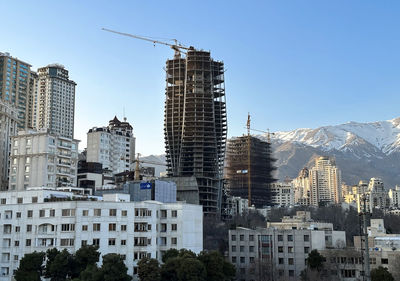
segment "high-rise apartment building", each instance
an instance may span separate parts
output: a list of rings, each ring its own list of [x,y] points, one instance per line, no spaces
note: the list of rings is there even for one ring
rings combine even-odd
[[[56,64],[51,64],[49,65],[38,69],[38,82],[37,94],[33,99],[33,123],[38,130],[44,128],[49,129],[51,133],[58,134],[63,137],[66,137],[72,139],[74,134],[74,118],[75,96],[75,89],[76,83],[69,79],[69,73],[62,65]]]
[[[110,171],[113,175],[120,173],[133,170],[135,163],[135,138],[133,134],[133,128],[125,119],[121,122],[115,115],[114,119],[109,121],[109,125],[106,127],[95,127],[89,130],[87,134],[87,156],[86,160],[89,164],[93,162],[102,164],[102,168]]]
[[[19,131],[17,135],[11,138],[10,174],[9,179],[9,190],[25,190],[30,187],[53,187],[76,186],[77,176],[78,146],[78,141],[73,139],[66,138],[56,134],[50,134],[46,128],[39,131],[32,130],[24,131]]]
[[[251,204],[258,208],[261,208],[272,203],[271,198],[271,189],[269,184],[274,181],[272,173],[275,169],[273,165],[274,160],[271,156],[270,143],[251,136],[243,136],[229,139],[227,146],[226,163],[226,172],[227,188],[231,196],[240,196],[238,197],[249,199],[249,188],[250,194]]]
[[[10,145],[11,136],[14,136],[17,132],[18,119],[17,116],[17,110],[11,103],[7,103],[0,99],[0,190],[6,190],[8,186],[9,163],[9,159],[10,151],[11,143]]]
[[[29,122],[30,118],[29,113],[29,100],[31,99],[30,94],[32,91],[30,88],[30,79],[31,71],[30,69],[31,65],[18,59],[13,57],[8,53],[0,53],[0,100],[6,103],[12,104],[17,110],[18,128],[23,129],[30,126]]]
[[[197,187],[194,188],[198,194],[198,201],[203,206],[203,210],[206,215],[214,215],[219,212],[222,194],[222,179],[227,126],[224,81],[224,66],[223,62],[213,60],[209,52],[196,50],[191,48],[184,57],[177,56],[166,62],[166,92],[164,129],[165,135],[167,170],[169,177],[195,177]],[[181,188],[178,185],[178,197],[183,198],[179,194],[185,193],[185,187]]]
[[[326,156],[322,156],[315,160],[315,166],[309,171],[310,185],[310,204],[316,206],[333,203],[339,203],[342,201],[341,182],[341,172],[336,166],[335,160],[331,158]]]

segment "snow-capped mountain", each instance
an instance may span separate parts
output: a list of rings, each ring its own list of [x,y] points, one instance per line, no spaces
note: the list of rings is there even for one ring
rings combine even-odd
[[[292,178],[297,176],[298,171],[304,166],[312,165],[312,159],[319,155],[328,155],[335,156],[337,164],[342,171],[342,176],[345,182],[349,184],[355,184],[361,179],[365,180],[371,177],[382,177],[385,182],[389,185],[400,184],[400,118],[390,120],[368,123],[363,123],[351,122],[344,124],[332,126],[326,126],[315,129],[298,129],[287,132],[276,132],[271,135],[271,139],[277,160],[278,172],[278,177],[282,179],[287,176]],[[260,138],[265,139],[267,135],[259,135]]]

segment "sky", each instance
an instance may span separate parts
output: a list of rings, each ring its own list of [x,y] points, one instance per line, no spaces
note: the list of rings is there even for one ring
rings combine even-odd
[[[167,47],[102,31],[102,27],[138,35],[161,38],[176,38],[185,45],[211,51],[212,58],[225,62],[225,81],[228,121],[228,136],[243,135],[248,111],[252,118],[252,127],[259,130],[284,131],[299,128],[312,128],[343,123],[350,121],[367,122],[399,118],[400,100],[400,1],[351,0],[321,1],[288,0],[272,1],[188,1],[101,1],[62,1],[16,1],[0,0],[0,50],[31,64],[33,70],[51,63],[61,63],[69,70],[70,78],[76,82],[75,137],[81,140],[80,149],[86,148],[86,133],[92,127],[106,126],[115,115],[122,120],[124,115],[133,126],[136,139],[136,151],[144,155],[164,153],[163,121],[165,94],[165,61],[173,56],[173,51]]]

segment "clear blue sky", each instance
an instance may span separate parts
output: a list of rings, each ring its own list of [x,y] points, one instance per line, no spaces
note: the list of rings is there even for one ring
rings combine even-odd
[[[185,44],[209,50],[215,59],[224,61],[227,70],[225,74],[229,136],[242,135],[248,111],[252,113],[253,127],[263,130],[269,128],[274,131],[334,124],[350,121],[371,121],[391,119],[400,116],[400,1],[306,1],[302,0],[262,1],[36,1],[0,1],[0,50],[33,64],[33,69],[55,62],[64,64],[69,71],[71,79],[77,82],[76,95],[75,137],[82,140],[80,150],[86,146],[86,132],[90,127],[107,125],[114,116],[122,117],[124,107],[126,118],[133,124],[137,141],[136,151],[146,155],[164,153],[163,132],[163,115],[165,76],[163,69],[166,59],[174,56],[171,49],[101,31],[102,27],[145,36],[176,38]]]

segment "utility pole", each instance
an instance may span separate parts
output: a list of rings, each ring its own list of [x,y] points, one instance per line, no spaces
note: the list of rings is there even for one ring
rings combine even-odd
[[[367,221],[367,217],[369,214],[369,212],[367,212],[366,204],[367,198],[366,199],[366,194],[364,193],[361,200],[363,201],[363,210],[361,214],[363,227],[362,226],[363,231],[364,241],[364,257],[363,261],[364,273],[364,278],[363,280],[367,281],[371,281],[370,270],[370,266],[369,249],[368,240]]]

